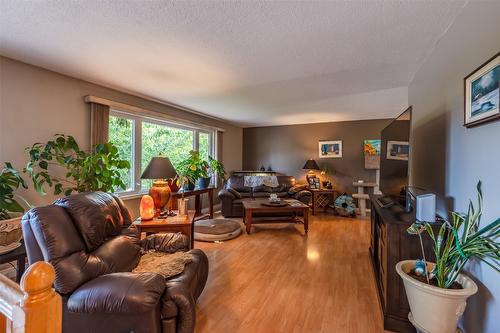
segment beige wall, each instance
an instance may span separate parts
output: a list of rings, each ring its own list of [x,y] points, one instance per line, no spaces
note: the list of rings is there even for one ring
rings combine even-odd
[[[295,125],[245,128],[243,132],[243,168],[247,170],[258,170],[262,164],[267,168],[271,166],[273,170],[279,172],[296,177],[299,182],[305,182],[306,171],[301,169],[308,158],[312,158],[316,160],[320,168],[327,167],[329,180],[333,180],[334,187],[340,191],[351,193],[357,191],[351,184],[360,179],[367,181],[375,181],[375,171],[364,169],[363,139],[379,139],[381,131],[391,120],[376,120],[350,121]],[[343,158],[331,158],[319,159],[318,154],[318,140],[342,140],[343,148]]]
[[[447,210],[466,211],[469,198],[475,200],[475,186],[478,180],[483,180],[484,208],[482,223],[483,227],[500,217],[500,180],[498,169],[500,162],[500,151],[497,146],[500,141],[500,125],[499,121],[468,129],[462,126],[464,109],[463,78],[487,60],[500,51],[500,2],[487,2],[471,1],[460,14],[417,73],[409,88],[409,104],[413,105],[411,181],[414,185],[426,187],[440,196],[439,207],[442,214],[447,215]],[[469,299],[465,314],[464,326],[469,333],[489,333],[500,332],[500,275],[488,266],[473,260],[466,268],[468,274],[474,277],[479,286],[479,293]]]
[[[241,151],[242,143],[242,129],[233,125],[177,109],[115,90],[60,74],[0,56],[0,163],[11,161],[17,169],[22,169],[28,159],[24,149],[36,142],[45,142],[58,133],[73,135],[82,147],[88,149],[90,144],[90,119],[89,106],[82,100],[85,95],[93,95],[163,113],[183,119],[218,127],[225,129],[223,144],[223,161],[228,171],[241,169],[242,161]],[[31,189],[23,194],[32,203],[37,205],[49,203],[55,198],[51,196],[41,197]],[[135,201],[129,202],[129,206],[134,212],[137,205]]]

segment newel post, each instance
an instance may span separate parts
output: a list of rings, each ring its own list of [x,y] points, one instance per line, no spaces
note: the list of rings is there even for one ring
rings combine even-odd
[[[52,287],[55,279],[55,271],[51,264],[44,262],[36,262],[28,268],[21,280],[20,286],[25,295],[22,300],[20,306],[24,311],[25,315],[25,333],[35,332],[44,333],[60,333],[62,330],[61,324],[62,316],[62,307],[61,298]]]

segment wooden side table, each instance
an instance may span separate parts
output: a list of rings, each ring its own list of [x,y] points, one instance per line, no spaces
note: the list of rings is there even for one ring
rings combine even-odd
[[[171,200],[176,199],[180,198],[184,195],[186,197],[195,196],[195,211],[196,219],[202,219],[207,217],[211,219],[213,218],[214,208],[213,209],[214,199],[214,193],[215,187],[207,187],[209,188],[199,189],[195,188],[194,190],[185,190],[187,191],[179,190],[181,191],[171,193]],[[201,195],[207,192],[209,203],[209,212],[208,216],[202,216],[202,208]],[[177,203],[175,200],[174,201],[172,206],[176,207]]]
[[[335,198],[336,189],[327,189],[323,188],[319,189],[314,189],[308,188],[307,190],[311,192],[312,194],[312,201],[311,205],[312,209],[312,215],[316,215],[317,210],[321,209],[325,212],[327,208],[329,203],[331,203]]]
[[[16,276],[16,282],[19,283],[24,272],[26,267],[26,261],[27,255],[23,240],[22,244],[16,249],[10,252],[0,255],[0,264],[8,263],[13,261],[17,261]]]
[[[177,215],[172,217],[168,217],[164,219],[159,219],[155,218],[147,221],[143,221],[139,218],[132,223],[137,227],[137,228],[140,233],[144,232],[147,234],[153,233],[170,232],[175,233],[180,232],[185,235],[188,236],[190,244],[190,249],[194,248],[194,229],[193,225],[195,216],[195,211],[189,211],[187,215]]]

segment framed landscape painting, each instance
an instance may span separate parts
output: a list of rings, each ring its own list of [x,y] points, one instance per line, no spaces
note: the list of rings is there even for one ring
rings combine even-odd
[[[388,141],[387,144],[387,153],[386,158],[389,160],[403,160],[408,161],[409,155],[409,142],[405,141]]]
[[[464,79],[465,100],[464,111],[464,126],[471,127],[500,118],[499,104],[500,104],[499,94],[500,58],[500,52]]]
[[[342,156],[342,142],[341,140],[337,140],[335,141],[319,141],[319,158],[341,158]]]

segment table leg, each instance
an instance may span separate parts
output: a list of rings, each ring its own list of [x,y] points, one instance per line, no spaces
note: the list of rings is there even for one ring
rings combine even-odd
[[[192,222],[191,220],[190,229],[191,229],[190,232],[190,249],[194,249],[194,225],[195,221],[194,218]]]
[[[198,195],[195,195],[195,215],[201,215],[202,208],[201,205],[201,199],[200,194],[196,194]]]
[[[248,209],[245,209],[245,218],[244,222],[246,226],[246,230],[247,234],[250,234],[251,230],[252,216],[252,210]]]
[[[312,192],[312,215],[316,215],[316,208],[317,202],[316,202],[317,200],[315,192]]]
[[[208,192],[209,202],[209,211],[210,219],[213,219],[214,210],[213,205],[213,189],[212,189]]]
[[[20,283],[21,278],[24,273],[26,264],[26,257],[22,257],[17,259],[17,263],[16,278],[16,282],[19,283]]]
[[[309,212],[308,210],[304,210],[303,214],[304,224],[304,230],[306,235],[308,234],[308,230],[309,224],[308,226],[309,221],[308,214],[309,216]]]

